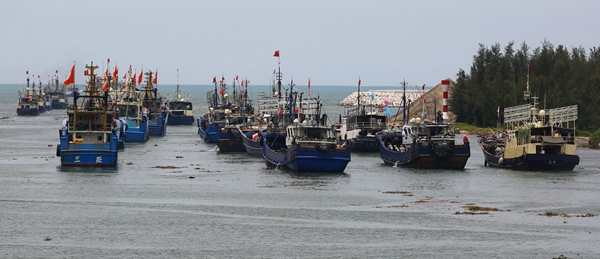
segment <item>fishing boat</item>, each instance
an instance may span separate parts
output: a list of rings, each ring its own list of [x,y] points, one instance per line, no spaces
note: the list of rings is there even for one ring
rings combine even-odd
[[[287,122],[284,126],[278,126],[270,122],[266,129],[261,131],[261,136],[263,148],[263,157],[269,167],[284,167],[293,171],[306,172],[343,172],[350,161],[350,147],[345,144],[339,145],[334,135],[333,127],[326,126],[327,118],[326,114],[320,115],[320,104],[316,109],[317,111],[309,116],[299,117],[294,106],[293,89],[294,85],[292,80],[290,85]]]
[[[484,164],[486,166],[528,171],[572,171],[579,163],[580,159],[577,153],[575,141],[575,122],[578,116],[578,106],[574,105],[545,110],[538,108],[538,97],[530,95],[528,74],[527,88],[523,95],[527,104],[504,108],[504,121],[507,128],[502,132],[496,132],[492,135],[481,137],[479,144],[485,157]]]
[[[178,71],[177,80],[176,92],[172,98],[167,97],[169,110],[168,109],[169,114],[167,122],[168,125],[192,125],[195,121],[193,114],[193,107],[191,97],[189,94],[183,94],[180,89],[179,78],[179,72]]]
[[[246,152],[246,150],[243,139],[244,131],[248,129],[252,125],[256,123],[254,116],[254,109],[252,105],[252,100],[249,99],[247,90],[248,82],[247,80],[242,80],[241,83],[242,88],[237,92],[235,83],[237,80],[237,75],[236,78],[233,82],[233,99],[230,108],[225,110],[225,116],[226,116],[224,124],[221,129],[217,129],[217,144],[219,148],[219,152]],[[237,126],[242,126],[241,128]]]
[[[149,71],[143,74],[146,76],[146,86],[141,90],[140,97],[142,100],[143,105],[147,110],[149,134],[152,136],[165,136],[167,129],[167,123],[169,114],[165,105],[164,97],[159,96],[158,89],[154,86],[153,73],[152,71]]]
[[[72,108],[67,110],[68,119],[63,120],[62,128],[60,131],[60,143],[57,147],[57,156],[61,156],[61,166],[100,167],[116,167],[118,154],[118,137],[113,126],[114,112],[108,102],[108,92],[101,92],[101,87],[96,82],[96,75],[93,71],[99,67],[94,65],[92,61],[91,65],[85,65],[88,72],[89,79],[84,93],[80,95],[78,92],[74,92]]]
[[[145,142],[149,140],[149,123],[146,109],[143,107],[143,103],[140,97],[140,91],[136,89],[133,80],[134,80],[131,76],[131,71],[130,69],[127,78],[123,83],[123,86],[117,95],[117,104],[118,118],[122,122],[124,129],[124,136],[123,138],[125,142]]]
[[[462,145],[457,141],[455,134],[456,130],[452,123],[444,123],[441,112],[437,112],[433,121],[425,120],[417,117],[406,121],[406,112],[403,113],[403,127],[394,127],[376,133],[376,137],[379,144],[380,156],[384,163],[388,165],[425,169],[464,169],[470,155],[470,145],[467,139],[463,139]],[[406,97],[404,94],[403,99],[404,111],[406,110]],[[443,80],[442,85],[449,85],[449,80]],[[425,119],[425,106],[421,117]]]
[[[36,116],[40,115],[37,98],[34,98],[35,95],[34,90],[29,87],[29,83],[30,79],[27,77],[27,86],[23,86],[23,90],[18,92],[19,97],[16,111],[18,116]]]
[[[54,81],[53,84],[49,84],[47,94],[50,101],[51,108],[54,109],[65,109],[69,106],[67,94],[64,85],[60,86],[59,83],[58,77],[55,77],[53,81]]]
[[[387,126],[387,122],[388,114],[379,109],[379,111],[367,111],[365,105],[361,103],[360,80],[359,82],[356,106],[346,107],[345,110],[345,115],[340,125],[339,136],[342,141],[341,143],[348,141],[352,151],[359,152],[379,152],[379,146],[375,134],[380,131],[384,130]]]
[[[198,132],[202,140],[207,143],[217,143],[218,139],[218,131],[225,126],[227,119],[226,111],[232,107],[230,98],[226,91],[226,84],[224,81],[224,76],[217,84],[216,77],[213,77],[213,83],[215,88],[207,93],[208,113],[198,117]]]
[[[37,96],[38,102],[38,107],[40,111],[40,113],[44,113],[44,112],[52,110],[51,102],[50,101],[49,97],[44,90],[43,86],[42,88],[42,83],[43,82],[39,81]]]

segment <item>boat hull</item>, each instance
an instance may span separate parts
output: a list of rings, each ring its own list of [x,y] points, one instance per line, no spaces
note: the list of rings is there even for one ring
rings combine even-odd
[[[217,132],[217,143],[220,152],[247,152],[243,142],[242,138],[241,133],[237,127],[231,126],[227,126]]]
[[[304,172],[343,172],[350,161],[350,146],[340,150],[320,151],[313,148],[301,148],[299,143],[283,153],[280,153],[272,150],[267,147],[263,147],[263,156],[266,161],[268,166],[273,167],[279,167],[283,166],[293,171]]]
[[[70,167],[117,167],[118,151],[118,141],[116,137],[112,137],[109,143],[71,143],[67,141],[67,137],[63,136],[61,139],[61,143],[59,149],[59,154],[61,158],[61,166]]]
[[[350,142],[350,146],[352,151],[357,152],[378,152],[379,150],[379,145],[374,135],[373,137],[365,137],[353,138]]]
[[[283,151],[280,148],[284,142],[285,136],[267,135],[261,131],[262,136],[263,152],[263,157],[269,167],[284,167],[290,170],[300,172],[343,172],[350,161],[351,157],[351,148],[347,145],[342,148],[317,148],[311,145],[304,145],[300,143],[296,143]]]
[[[454,144],[454,140],[448,140],[446,147],[437,146],[432,142],[417,142],[409,146],[408,149],[403,152],[390,150],[383,144],[380,136],[378,134],[378,139],[381,159],[388,165],[401,166],[409,168],[426,169],[444,169],[459,170],[464,169],[470,156],[470,146],[469,142],[459,145]]]
[[[39,116],[40,114],[39,110],[36,108],[18,108],[17,111],[17,115],[22,116]]]
[[[501,156],[497,156],[491,153],[485,148],[481,142],[479,142],[485,158],[484,165],[486,166],[510,169],[514,170],[533,171],[572,171],[579,163],[580,159],[578,155],[560,154],[525,154],[521,156],[513,158],[505,158]]]
[[[157,116],[154,120],[150,120],[148,123],[149,135],[154,136],[164,136],[166,135],[167,127],[166,120],[168,120],[168,112],[165,118],[165,113],[161,113],[161,115]]]
[[[263,147],[262,147],[260,138],[253,139],[252,136],[255,134],[259,134],[258,130],[254,131],[249,131],[243,134],[242,140],[247,154],[254,156],[262,157],[263,153]]]
[[[195,119],[193,116],[177,115],[170,114],[168,119],[167,122],[168,125],[193,125],[195,121]]]

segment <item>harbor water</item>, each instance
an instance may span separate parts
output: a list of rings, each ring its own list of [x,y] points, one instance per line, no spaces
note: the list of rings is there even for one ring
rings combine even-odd
[[[555,258],[562,255],[568,258],[600,258],[600,252],[600,150],[577,149],[582,161],[572,172],[521,172],[485,167],[476,136],[469,136],[472,154],[464,170],[420,170],[386,166],[377,154],[354,154],[344,173],[334,174],[307,173],[301,174],[268,168],[262,158],[238,154],[219,154],[215,144],[203,143],[199,138],[196,126],[169,126],[165,137],[152,137],[147,143],[127,144],[124,150],[120,150],[117,169],[61,168],[56,152],[61,122],[65,117],[65,110],[54,110],[35,117],[15,116],[19,85],[0,85],[0,137],[2,144],[0,159],[0,258]],[[323,98],[325,111],[333,121],[343,109],[335,104],[356,91],[355,87],[316,87],[312,90]],[[206,111],[206,92],[213,86],[182,86],[182,91],[193,95],[195,117]],[[175,85],[158,86],[162,96],[174,91]],[[373,86],[371,90],[387,88]],[[477,207],[485,210],[469,210]]]

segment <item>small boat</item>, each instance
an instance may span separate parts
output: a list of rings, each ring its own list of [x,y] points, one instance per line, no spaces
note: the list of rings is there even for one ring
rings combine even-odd
[[[39,105],[37,98],[35,98],[35,93],[34,89],[29,88],[29,78],[27,78],[27,87],[23,86],[23,90],[18,93],[19,97],[16,111],[18,116],[36,116],[40,115],[38,104]]]
[[[141,98],[139,97],[140,91],[135,88],[131,74],[131,70],[129,70],[127,79],[124,83],[124,89],[122,88],[116,96],[117,104],[118,118],[122,122],[124,129],[124,142],[145,142],[149,140],[148,113],[144,107]]]
[[[93,71],[99,67],[92,64],[86,67],[88,72],[89,80],[86,88],[82,96],[78,92],[74,92],[74,100],[72,108],[67,110],[68,119],[63,120],[62,127],[60,131],[60,143],[57,147],[57,156],[61,156],[61,166],[98,167],[116,167],[118,154],[118,138],[116,132],[116,128],[112,127],[114,119],[114,112],[108,102],[108,93],[101,91],[101,86],[96,83],[96,75]]]
[[[284,167],[293,171],[306,172],[343,172],[350,161],[350,155],[351,151],[349,146],[345,144],[339,145],[335,137],[332,127],[324,125],[327,120],[327,114],[320,116],[319,107],[314,115],[302,117],[295,113],[294,101],[288,102],[289,120],[295,118],[292,123],[288,123],[283,127],[279,127],[273,124],[261,131],[263,148],[263,157],[269,167]],[[290,95],[288,100],[293,100],[293,88],[294,86],[293,81],[290,85]]]
[[[527,88],[524,94],[524,98],[527,104],[504,108],[504,121],[507,125],[506,131],[489,136],[485,136],[480,139],[479,144],[485,157],[484,165],[494,167],[528,171],[572,171],[579,163],[580,159],[577,153],[575,141],[575,122],[578,116],[578,106],[575,105],[551,109],[547,111],[538,109],[538,97],[530,97],[529,86],[529,80],[527,80]]]
[[[463,144],[457,143],[455,134],[456,130],[452,123],[444,123],[440,112],[437,113],[433,121],[423,120],[420,118],[414,118],[407,122],[405,114],[403,120],[403,126],[400,128],[394,127],[376,133],[376,137],[379,143],[380,156],[386,165],[401,166],[410,168],[431,169],[464,169],[465,166],[470,156],[470,145],[467,139],[463,139]],[[403,107],[406,108],[406,97],[404,94],[403,99]],[[441,85],[449,85],[449,80],[444,80]],[[425,118],[424,112],[420,117]]]
[[[141,90],[140,97],[142,99],[143,105],[147,110],[149,134],[152,136],[165,136],[167,129],[167,123],[169,114],[165,104],[164,97],[159,96],[158,89],[154,87],[153,78],[153,71],[149,71],[144,73],[146,77],[146,86]]]
[[[183,94],[180,89],[179,80],[179,72],[178,77],[176,91],[173,98],[167,97],[168,101],[168,110],[169,114],[167,122],[168,125],[192,125],[195,121],[193,114],[193,107],[190,94]]]

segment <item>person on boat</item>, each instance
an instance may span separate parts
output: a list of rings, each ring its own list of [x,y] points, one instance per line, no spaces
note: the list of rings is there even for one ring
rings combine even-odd
[[[396,151],[400,151],[398,147],[396,146],[398,145],[393,145],[393,150]]]
[[[467,134],[463,135],[463,142],[465,143],[469,142],[468,137],[465,135]]]
[[[66,136],[68,132],[68,120],[66,117],[62,122],[62,136]]]
[[[392,144],[390,143],[388,143],[387,147],[388,149],[393,151],[394,150]]]
[[[405,146],[402,144],[399,149],[400,152],[405,152],[406,150]]]

